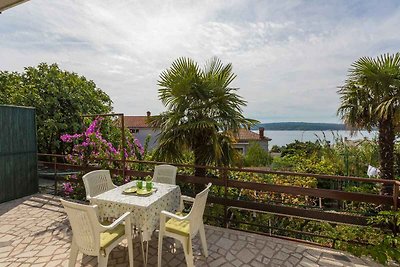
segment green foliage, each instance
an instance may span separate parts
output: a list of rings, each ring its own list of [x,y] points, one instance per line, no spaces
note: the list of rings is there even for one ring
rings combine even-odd
[[[196,165],[208,165],[212,164],[223,165],[231,165],[237,157],[237,152],[232,146],[234,134],[242,127],[247,127],[257,121],[245,118],[242,113],[242,107],[246,105],[246,101],[236,94],[237,89],[230,87],[231,82],[235,79],[236,75],[232,72],[232,64],[224,65],[218,58],[211,59],[203,70],[192,59],[180,58],[173,62],[171,67],[160,74],[159,85],[159,98],[168,110],[158,116],[153,116],[150,121],[153,126],[162,128],[159,140],[159,144],[154,153],[156,159],[172,162],[178,162],[182,160],[184,151],[192,151],[194,155],[194,161]]]
[[[250,145],[244,158],[245,164],[245,166],[259,167],[268,165],[272,162],[272,158],[269,154],[260,144],[256,142],[252,142]]]
[[[297,140],[295,140],[295,142],[288,144],[284,147],[282,148],[281,157],[284,157],[288,155],[301,154],[307,156],[311,155],[318,151],[320,149],[320,145],[318,143],[314,143],[309,141],[305,142],[301,142]]]
[[[299,172],[305,173],[326,174],[335,174],[337,170],[331,162],[320,157],[316,154],[309,155],[303,154],[294,154],[292,155],[288,155],[284,157],[276,158],[275,157],[272,165],[273,169],[278,170],[283,170]]]
[[[371,218],[370,217],[369,223],[375,225],[382,227],[384,227],[391,230],[394,236],[397,236],[400,232],[400,211],[380,211],[379,214]]]
[[[400,263],[400,238],[399,234],[400,226],[400,211],[380,211],[379,214],[369,219],[369,223],[374,226],[378,226],[385,231],[378,237],[374,239],[372,245],[364,246],[348,245],[347,250],[359,256],[362,255],[369,255],[375,260],[382,264],[386,264],[391,260]],[[390,232],[386,231],[389,230]]]
[[[35,67],[26,67],[23,73],[0,71],[0,104],[5,104],[25,106],[31,106],[36,108],[38,147],[39,152],[54,153],[62,153],[66,147],[59,139],[62,134],[69,132],[77,132],[81,130],[82,124],[82,120],[81,115],[88,114],[108,113],[112,110],[110,97],[100,89],[96,87],[95,83],[78,74],[62,70],[55,64],[49,65],[42,63]]]
[[[332,133],[335,140],[333,146],[326,140],[326,136],[320,137],[316,143],[296,141],[283,147],[281,157],[275,157],[272,165],[274,169],[321,174],[360,176],[366,177],[366,172],[369,165],[378,166],[379,162],[378,144],[376,140],[364,140],[354,143],[345,140],[340,136]]]
[[[276,145],[273,145],[270,151],[270,152],[275,153],[281,153],[282,149],[282,148]]]

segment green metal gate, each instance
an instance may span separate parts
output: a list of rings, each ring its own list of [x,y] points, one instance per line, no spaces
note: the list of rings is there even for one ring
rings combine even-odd
[[[33,108],[0,105],[0,203],[26,196],[38,192],[37,159],[37,147],[35,115],[35,109]]]

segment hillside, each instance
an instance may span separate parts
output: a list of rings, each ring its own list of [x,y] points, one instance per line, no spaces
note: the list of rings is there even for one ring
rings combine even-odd
[[[260,127],[264,127],[266,131],[267,130],[271,131],[275,130],[278,131],[320,131],[331,130],[335,131],[342,130],[346,130],[346,126],[344,124],[328,123],[319,123],[297,122],[277,122],[275,123],[260,123],[251,129],[256,130]]]

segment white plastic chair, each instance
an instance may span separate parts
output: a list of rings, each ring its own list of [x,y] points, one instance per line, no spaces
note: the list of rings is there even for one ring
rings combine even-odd
[[[177,167],[170,165],[157,165],[159,166],[155,166],[153,177],[153,182],[165,183],[166,184],[171,184],[175,185],[176,183],[176,181]]]
[[[90,172],[86,174],[82,177],[84,184],[86,192],[86,197],[89,202],[91,198],[109,190],[116,188],[117,186],[113,184],[109,170],[96,170]]]
[[[162,247],[163,237],[166,236],[176,239],[182,243],[183,248],[187,265],[188,266],[193,266],[192,238],[199,232],[204,256],[208,258],[208,251],[203,220],[203,215],[209,191],[212,184],[210,182],[203,191],[197,194],[195,198],[193,198],[186,196],[182,196],[182,200],[192,202],[192,208],[188,214],[184,214],[180,212],[176,214],[165,211],[162,211],[160,217],[160,227],[158,245],[158,267],[161,267],[162,255]],[[167,221],[165,220],[171,218]]]
[[[97,206],[84,205],[63,200],[61,202],[65,209],[69,219],[73,234],[69,262],[69,267],[74,267],[76,263],[78,254],[80,251],[84,254],[98,257],[98,266],[103,267],[107,266],[109,254],[123,239],[127,238],[129,259],[129,266],[133,267],[133,254],[132,231],[130,212],[127,212],[120,217],[111,224],[106,226],[101,224],[98,220],[98,213]]]

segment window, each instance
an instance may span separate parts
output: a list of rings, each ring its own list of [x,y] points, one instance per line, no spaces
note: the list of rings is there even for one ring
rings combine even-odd
[[[129,128],[130,132],[134,134],[134,133],[138,133],[139,131],[139,129],[135,128]]]

